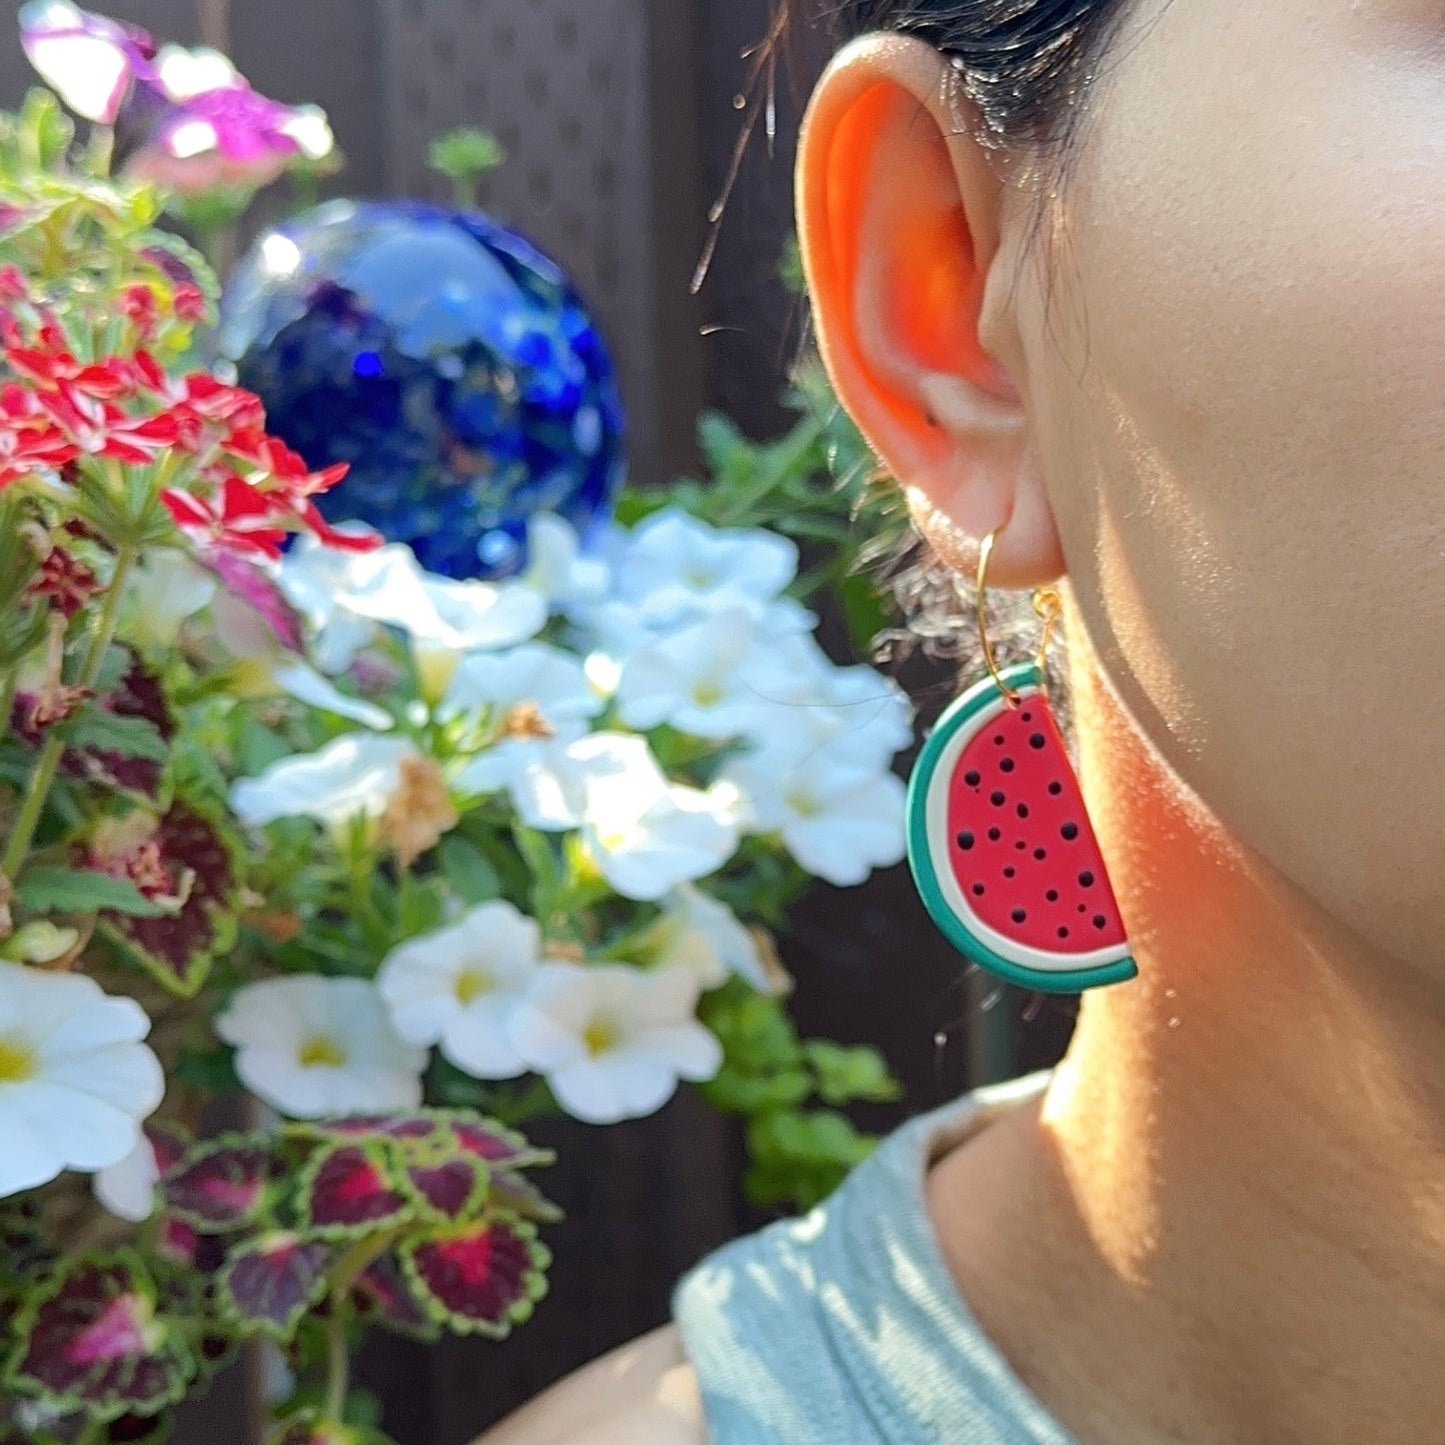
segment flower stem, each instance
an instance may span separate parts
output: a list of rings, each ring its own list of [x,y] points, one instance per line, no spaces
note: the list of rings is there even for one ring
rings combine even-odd
[[[346,1294],[334,1291],[331,1298],[332,1309],[326,1323],[328,1385],[327,1386],[326,1419],[338,1423],[343,1422],[350,1382],[350,1360],[346,1334],[347,1313],[349,1306]]]
[[[12,879],[16,877],[32,841],[64,751],[64,741],[52,731],[46,741],[29,784],[0,866],[0,873]],[[92,688],[98,678],[105,654],[115,634],[125,582],[137,556],[136,548],[126,547],[118,552],[104,604],[84,662],[79,682],[82,687]]]

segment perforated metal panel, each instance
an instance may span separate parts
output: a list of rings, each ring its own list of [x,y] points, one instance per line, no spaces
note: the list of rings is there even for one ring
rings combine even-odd
[[[657,27],[675,25],[665,14],[691,8],[672,0],[664,6],[637,0],[387,0],[383,7],[387,115],[386,176],[395,193],[448,198],[448,183],[427,171],[426,154],[432,136],[460,124],[481,126],[499,137],[509,162],[484,180],[480,197],[485,209],[528,234],[568,269],[600,317],[617,360],[632,422],[634,466],[645,476],[677,464],[691,445],[668,431],[691,426],[663,393],[677,392],[676,373],[700,375],[696,338],[668,331],[662,308],[692,306],[686,291],[687,253],[662,256],[658,244],[659,212],[679,203],[674,185],[658,185],[669,170],[695,188],[690,115],[682,128],[655,114],[665,93],[652,59],[665,45]]]

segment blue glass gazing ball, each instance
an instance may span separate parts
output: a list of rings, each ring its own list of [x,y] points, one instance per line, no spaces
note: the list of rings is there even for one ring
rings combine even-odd
[[[316,501],[329,522],[360,518],[394,540],[410,544],[427,569],[457,577],[509,575],[524,564],[527,519],[536,512],[557,512],[586,537],[606,520],[624,471],[622,408],[611,359],[595,324],[561,269],[530,242],[478,213],[445,210],[421,203],[336,201],[320,206],[261,236],[231,276],[223,303],[219,348],[236,366],[239,384],[259,394],[267,409],[269,428],[316,468],[343,461],[351,465],[346,478]]]

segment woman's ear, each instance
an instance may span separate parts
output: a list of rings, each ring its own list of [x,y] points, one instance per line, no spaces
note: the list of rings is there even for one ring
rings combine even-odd
[[[797,206],[801,245],[821,351],[835,389],[880,458],[905,489],[915,516],[948,562],[971,568],[983,536],[1003,527],[990,566],[990,580],[1005,587],[1029,587],[1058,576],[1064,567],[1020,388],[996,357],[1022,355],[1012,338],[1011,255],[1003,236],[1008,189],[973,134],[957,75],[944,55],[917,38],[879,35],[856,41],[837,56],[814,92],[803,127],[797,171]]]

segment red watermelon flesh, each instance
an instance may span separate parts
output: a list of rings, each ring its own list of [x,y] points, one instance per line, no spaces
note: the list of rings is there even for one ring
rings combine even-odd
[[[949,857],[960,892],[980,922],[1020,944],[1051,954],[1087,953],[1127,943],[1127,935],[1065,746],[1046,699],[1036,692],[990,719],[963,748],[948,786]]]

